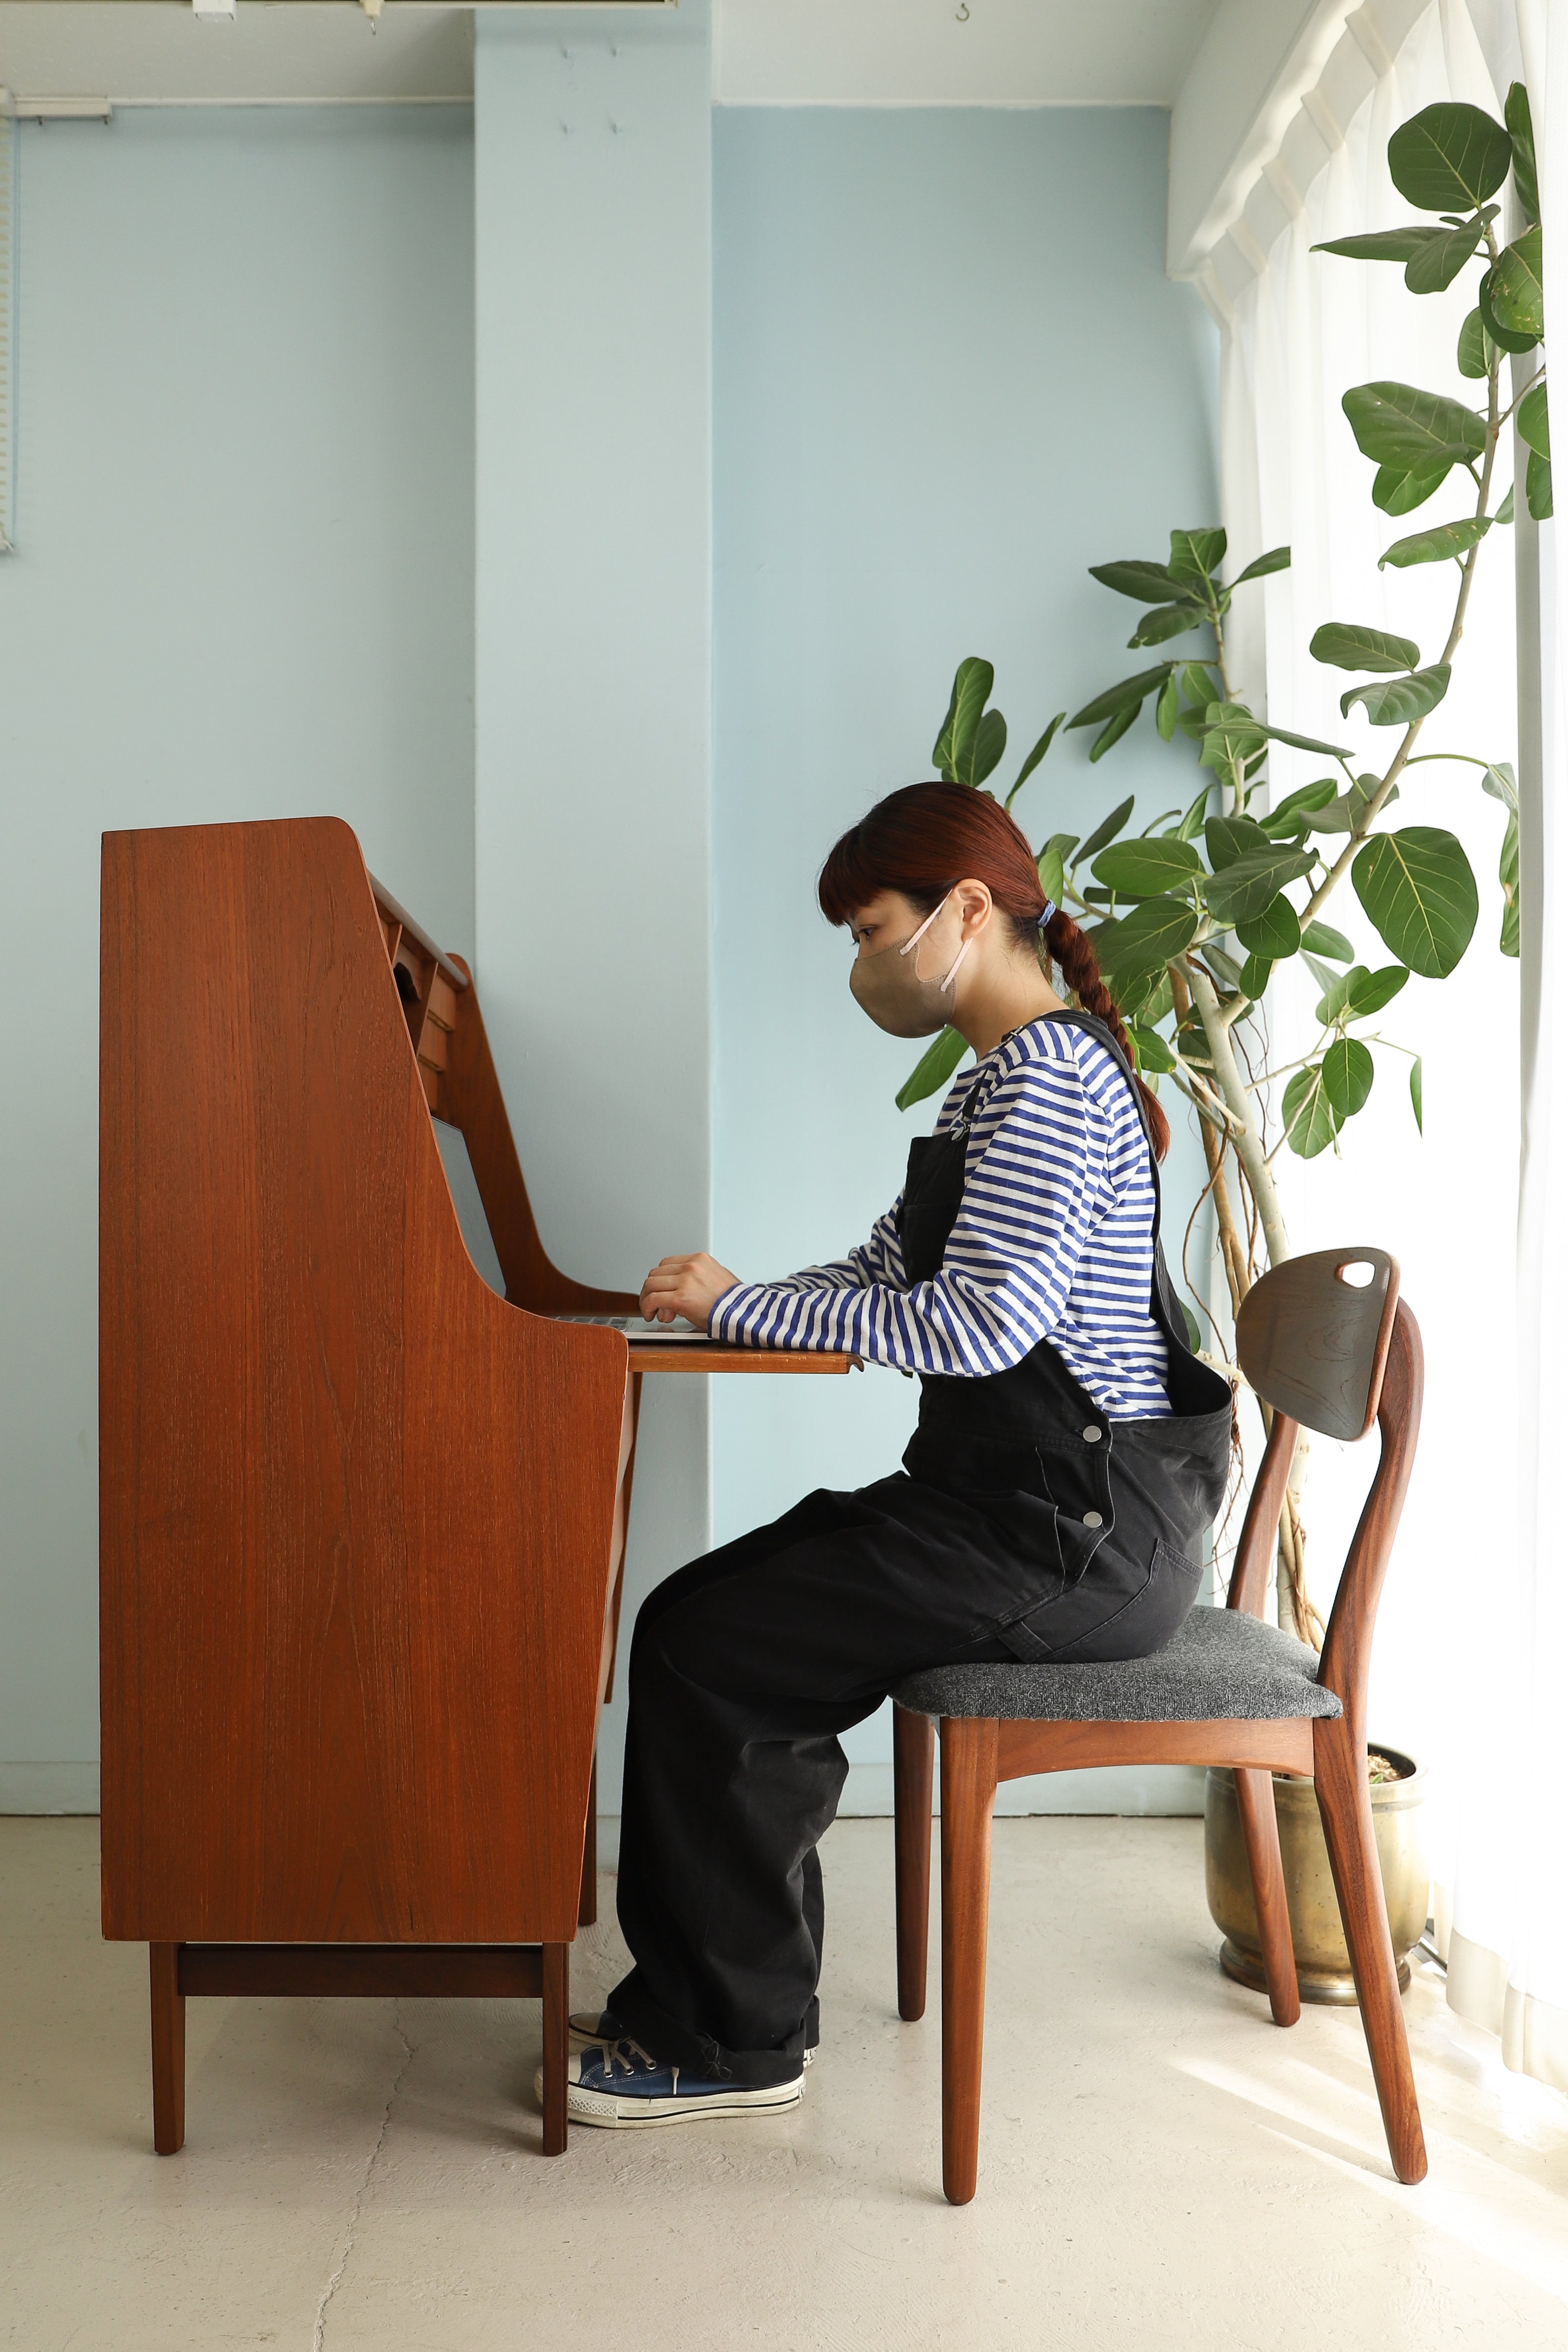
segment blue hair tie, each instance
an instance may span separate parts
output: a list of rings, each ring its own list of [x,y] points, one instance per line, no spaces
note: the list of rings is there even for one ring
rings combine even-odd
[[[1038,927],[1043,933],[1058,910],[1056,905],[1048,898],[1041,913],[1038,919]]]

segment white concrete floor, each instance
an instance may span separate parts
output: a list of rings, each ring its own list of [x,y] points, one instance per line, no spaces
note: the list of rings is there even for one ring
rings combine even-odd
[[[960,2212],[939,2195],[937,2017],[902,2026],[894,2009],[891,1823],[842,1822],[825,1843],[829,1929],[821,2050],[794,2115],[650,2134],[574,2132],[565,2158],[544,2160],[530,2089],[540,2034],[534,2004],[191,2002],[187,2150],[171,2160],[151,2154],[144,1948],[99,1941],[96,1822],[0,1821],[0,2343],[35,2352],[203,2352],[265,2343],[294,2352],[503,2352],[504,2347],[877,2352],[879,2347],[1326,2352],[1568,2347],[1568,2101],[1504,2073],[1490,2044],[1451,2024],[1434,1973],[1418,1978],[1406,2001],[1433,2168],[1416,2191],[1392,2181],[1356,2013],[1310,2010],[1290,2034],[1270,2026],[1264,2003],[1222,1979],[1203,1895],[1199,1822],[1052,1818],[998,1823],[979,2196]],[[602,1925],[577,1947],[573,1994],[590,2005],[622,1965],[613,1927]]]

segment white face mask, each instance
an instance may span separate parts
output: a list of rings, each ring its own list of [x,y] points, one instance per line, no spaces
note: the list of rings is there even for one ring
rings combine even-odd
[[[945,977],[939,981],[920,973],[920,943],[953,895],[951,890],[906,941],[868,956],[859,954],[851,966],[850,987],[857,1003],[879,1026],[896,1036],[914,1037],[933,1034],[949,1024],[954,1005],[954,983],[972,942],[964,940]]]

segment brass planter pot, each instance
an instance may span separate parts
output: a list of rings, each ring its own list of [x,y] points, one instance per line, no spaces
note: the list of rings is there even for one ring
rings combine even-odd
[[[1282,1863],[1301,1996],[1303,2001],[1354,2005],[1356,1997],[1312,1782],[1275,1774],[1273,1782]],[[1401,1992],[1411,1980],[1407,1956],[1426,1928],[1430,1872],[1427,1829],[1427,1769],[1393,1748],[1379,1744],[1375,1751],[1394,1762],[1401,1777],[1374,1785],[1371,1792],[1376,1843]],[[1226,1974],[1254,1990],[1266,1990],[1256,1911],[1232,1773],[1228,1768],[1207,1771],[1205,1816],[1207,1895],[1211,1916],[1226,1938],[1219,1957]]]

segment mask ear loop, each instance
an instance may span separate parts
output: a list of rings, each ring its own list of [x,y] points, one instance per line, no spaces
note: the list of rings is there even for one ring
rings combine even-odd
[[[951,888],[913,935],[899,949],[900,956],[906,956],[915,950],[952,896]],[[945,992],[952,986],[958,970],[967,956],[971,941],[965,940],[961,943],[956,956],[946,975],[938,985]],[[918,964],[915,971],[918,978]]]

